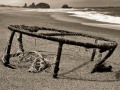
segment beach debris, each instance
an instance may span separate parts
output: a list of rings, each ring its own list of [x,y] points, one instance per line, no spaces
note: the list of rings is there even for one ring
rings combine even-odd
[[[111,72],[112,70],[112,66],[110,65],[108,66],[104,61],[104,63],[97,65],[99,64],[96,64],[91,73],[98,72]],[[100,61],[102,60],[102,53],[100,49],[98,56],[97,60],[98,58],[98,61]]]
[[[91,73],[98,72],[112,72],[112,66],[111,65],[107,66],[105,65],[107,64],[102,64],[100,65],[95,65],[95,66]]]
[[[63,30],[56,29],[43,27],[34,26],[16,25],[11,25],[7,28],[11,31],[11,36],[10,36],[7,48],[4,56],[3,63],[5,66],[9,65],[10,57],[13,55],[13,56],[18,55],[19,57],[19,54],[11,54],[10,55],[11,47],[14,35],[16,32],[19,33],[19,37],[21,38],[18,38],[19,46],[20,53],[25,53],[23,48],[22,39],[22,35],[28,35],[28,36],[40,38],[55,42],[58,42],[59,46],[58,47],[57,55],[55,64],[53,78],[57,78],[59,69],[59,67],[63,45],[65,44],[78,46],[83,47],[89,49],[93,49],[93,52],[91,57],[91,61],[94,61],[94,58],[96,53],[96,49],[100,50],[99,51],[99,55],[98,59],[99,59],[98,63],[94,66],[92,73],[99,71],[111,71],[112,67],[113,66],[105,66],[104,64],[106,60],[110,57],[116,48],[118,43],[112,40],[101,37],[91,35],[82,33],[74,32],[67,31]],[[29,70],[29,71],[33,72],[40,71],[46,67],[48,63],[47,62],[38,52],[33,52],[39,56],[37,59],[36,57]],[[73,36],[80,37],[78,36],[84,37],[88,39],[89,38],[95,41],[92,42],[89,42],[79,41],[67,38],[63,38],[62,36]],[[103,58],[102,56],[103,52],[106,52],[106,54]],[[39,68],[36,68],[38,64]],[[50,32],[47,32],[48,31]],[[24,57],[24,54],[23,55]]]
[[[47,68],[50,67],[49,60],[44,57],[43,56],[41,53],[37,51],[33,51],[28,53],[28,54],[26,54],[27,55],[27,58],[24,56],[25,59],[27,59],[27,60],[30,59],[30,62],[32,60],[33,62],[32,63],[28,70],[29,72],[33,72],[34,73],[40,72]],[[31,54],[29,55],[30,57],[28,57],[28,54]],[[30,55],[32,55],[31,57]],[[34,58],[33,58],[34,57]],[[33,60],[32,59],[33,59]]]
[[[96,54],[96,48],[94,48],[93,51],[91,58],[91,61],[94,61],[94,58]],[[95,40],[95,44],[97,44],[98,40],[96,38]]]

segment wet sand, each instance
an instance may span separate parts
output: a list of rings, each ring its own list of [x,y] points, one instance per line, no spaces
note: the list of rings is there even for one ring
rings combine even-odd
[[[120,75],[119,69],[120,71],[120,62],[119,58],[120,48],[120,31],[110,28],[103,28],[102,25],[99,27],[91,25],[81,24],[82,23],[86,23],[87,22],[83,20],[82,20],[78,23],[74,22],[68,18],[64,15],[62,15],[62,17],[56,13],[57,14],[50,13],[30,12],[20,11],[23,9],[9,8],[0,8],[0,54],[1,58],[7,45],[8,40],[10,33],[10,32],[7,27],[8,26],[14,24],[29,25],[45,27],[60,29],[77,32],[80,32],[103,37],[111,39],[117,42],[118,46],[113,54],[107,61],[107,62],[113,66],[113,72],[107,73],[97,73],[91,74],[90,72],[93,67],[94,63],[95,62],[90,62],[90,53],[91,51],[86,52],[84,48],[80,48],[80,51],[78,51],[77,47],[75,47],[69,46],[69,49],[66,49],[67,45],[64,46],[66,50],[63,54],[60,66],[60,71],[59,73],[60,75],[58,79],[53,79],[52,77],[53,69],[51,68],[45,71],[46,72],[36,73],[30,73],[26,71],[28,70],[21,68],[13,69],[7,68],[2,65],[2,63],[0,63],[0,73],[1,71],[0,80],[0,84],[1,90],[119,90],[120,88],[120,83],[119,79]],[[29,48],[29,50],[33,50],[31,49],[34,45],[34,40],[36,39],[29,38],[26,36],[23,37],[28,40],[27,41],[28,47],[26,44],[24,49]],[[51,45],[47,45],[51,52],[56,52],[57,50],[57,45],[59,44],[53,44],[53,42]],[[45,47],[39,44],[36,46],[36,50],[45,48]],[[89,21],[86,21],[89,23],[95,23],[97,22],[87,20]],[[18,62],[15,57],[12,62]],[[16,42],[12,43],[17,46]],[[39,39],[43,42],[44,44],[45,40],[42,41],[43,40]],[[69,19],[67,20],[62,20],[60,19]],[[52,42],[47,41],[47,43],[51,43]],[[59,20],[55,17],[58,17],[60,20]],[[67,52],[68,56],[65,56]],[[54,18],[52,15],[55,15]],[[16,48],[15,45],[14,48]]]

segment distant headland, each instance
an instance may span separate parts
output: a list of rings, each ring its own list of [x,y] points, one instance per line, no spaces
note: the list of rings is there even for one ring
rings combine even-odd
[[[17,6],[5,5],[0,4],[0,7],[11,7],[20,8],[20,6]]]
[[[50,8],[50,5],[46,3],[42,3],[44,2],[36,4],[33,2],[33,3],[29,5],[28,6],[26,2],[23,7],[24,8]],[[65,5],[61,6],[61,8],[71,8],[73,7],[69,7],[67,4],[63,4]]]
[[[40,3],[36,4],[33,2],[32,4],[28,6],[26,2],[23,7],[24,8],[50,8],[50,5],[46,3]]]

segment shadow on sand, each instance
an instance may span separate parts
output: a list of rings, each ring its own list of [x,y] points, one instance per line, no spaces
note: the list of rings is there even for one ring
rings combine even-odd
[[[81,68],[86,65],[90,63],[92,61],[88,61],[84,63],[83,64],[76,67],[71,70],[68,71],[60,74],[59,75],[58,79],[63,79],[74,80],[78,80],[89,81],[102,82],[113,82],[120,81],[120,70],[118,71],[113,71],[109,73],[112,73],[112,76],[114,73],[114,78],[108,78],[100,79],[96,78],[98,79],[94,78],[89,78],[91,77],[85,78],[81,76],[79,78],[78,76],[76,77],[68,76],[66,75],[72,72],[73,73],[80,68]],[[102,73],[97,73],[99,74],[103,74],[106,72],[100,72]],[[117,65],[119,64],[113,63]],[[108,77],[110,76],[105,76]],[[91,74],[91,73],[90,72],[90,74]]]

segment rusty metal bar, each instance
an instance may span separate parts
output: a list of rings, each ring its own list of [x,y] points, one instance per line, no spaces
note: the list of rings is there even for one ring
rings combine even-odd
[[[24,52],[23,44],[22,39],[22,33],[19,33],[19,36],[17,40],[18,40],[19,46],[19,50],[20,52]]]
[[[93,51],[91,59],[91,61],[94,61],[94,59],[96,52],[96,48],[94,48]],[[95,40],[95,44],[97,44],[98,40],[96,38]]]
[[[88,34],[81,33],[68,31],[55,29],[51,28],[40,27],[36,26],[32,26],[18,25],[11,25],[8,27],[11,31],[12,29],[17,30],[23,30],[28,31],[32,30],[32,32],[37,32],[33,30],[38,30],[36,31],[40,30],[53,31],[56,33],[43,33],[40,34],[51,36],[58,36],[61,35],[59,36],[65,35],[66,36],[67,35],[80,36],[86,37],[93,38],[100,40],[108,41],[113,42],[115,41],[112,41],[112,40],[101,37],[88,35]],[[59,32],[57,33],[55,32]]]
[[[57,58],[56,59],[54,71],[53,78],[57,78],[58,74],[60,61],[62,50],[63,43],[59,43],[58,51],[57,54]]]
[[[102,49],[107,48],[105,49],[110,49],[116,46],[118,44],[115,42],[100,44],[95,45],[97,44],[88,43],[80,42],[71,40],[63,39],[55,37],[49,36],[44,35],[33,32],[30,32],[26,30],[22,30],[18,29],[9,28],[10,30],[20,33],[25,34],[29,36],[40,38],[46,39],[49,40],[56,42],[62,42],[62,43],[74,45],[81,46],[88,48],[97,48]]]
[[[9,63],[10,58],[10,54],[12,42],[14,37],[15,31],[12,31],[10,36],[8,44],[6,50],[5,55],[3,57],[2,61],[5,66],[7,66]]]
[[[105,57],[95,65],[91,73],[97,72],[98,70],[98,68],[100,68],[102,64],[103,66],[103,64],[112,54],[117,46],[116,47],[110,50],[109,51]],[[112,71],[110,69],[112,68],[110,65],[109,69],[110,67],[109,71]],[[100,53],[102,53],[101,50]]]

